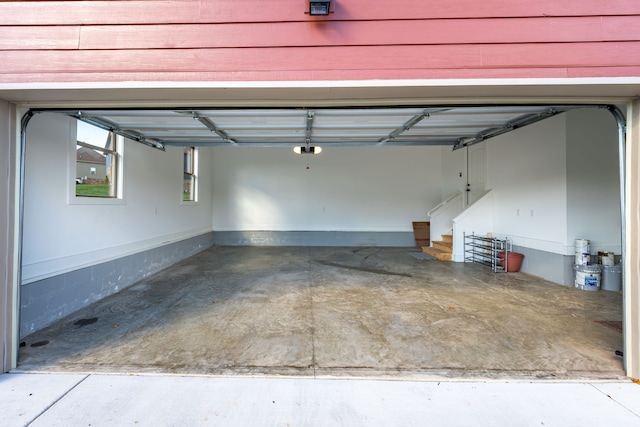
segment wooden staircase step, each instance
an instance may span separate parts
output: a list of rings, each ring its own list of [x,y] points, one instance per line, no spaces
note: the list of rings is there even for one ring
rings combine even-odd
[[[422,251],[426,254],[430,255],[441,261],[450,261],[452,258],[452,254],[450,251],[448,252],[443,251],[439,249],[433,247],[429,247],[425,246],[426,247],[422,247]]]
[[[444,234],[442,235],[441,235],[443,243],[444,242],[446,242],[452,244],[453,242],[453,235],[451,234]]]
[[[442,251],[451,253],[452,251],[452,242],[440,241],[433,241],[431,246]]]

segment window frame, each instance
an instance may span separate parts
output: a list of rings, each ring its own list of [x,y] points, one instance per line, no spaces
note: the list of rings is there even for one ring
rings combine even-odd
[[[184,205],[195,204],[198,202],[198,151],[197,147],[191,146],[184,146],[182,152],[182,160],[183,164],[182,173],[182,183],[181,187],[182,189],[180,202]],[[191,186],[192,190],[190,199],[185,199],[185,188],[185,176],[189,176],[192,182]],[[187,168],[187,149],[189,149],[191,153],[189,157],[190,161],[189,164],[191,168]],[[192,170],[190,172],[186,169]]]
[[[113,143],[113,149],[108,149],[77,140],[77,125],[78,121],[74,120],[70,129],[68,177],[68,204],[75,205],[117,205],[125,203],[124,196],[124,164],[123,160],[124,152],[124,137],[120,136],[113,132],[110,132]],[[115,178],[114,188],[111,196],[98,196],[76,195],[76,189],[77,167],[77,147],[80,146],[98,151],[104,154],[109,153],[112,157],[112,167],[114,171],[112,174]]]

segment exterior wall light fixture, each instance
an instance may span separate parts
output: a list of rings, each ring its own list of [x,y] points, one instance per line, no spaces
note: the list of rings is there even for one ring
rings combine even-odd
[[[310,0],[309,5],[309,14],[312,16],[328,16],[330,13],[330,8],[331,0],[319,0],[321,1],[314,0]]]

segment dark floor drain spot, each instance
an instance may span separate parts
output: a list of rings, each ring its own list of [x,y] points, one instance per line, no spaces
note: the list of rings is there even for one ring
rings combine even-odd
[[[48,340],[45,340],[43,341],[36,342],[32,344],[31,343],[31,347],[39,347],[44,346],[50,343],[49,342]]]
[[[93,317],[95,318],[91,318],[81,319],[73,323],[77,326],[80,327],[81,327],[95,323],[98,321],[98,317]]]
[[[20,347],[26,347],[26,342],[20,342]]]

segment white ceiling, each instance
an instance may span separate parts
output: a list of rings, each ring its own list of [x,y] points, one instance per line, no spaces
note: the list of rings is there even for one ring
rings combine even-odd
[[[272,147],[315,146],[361,146],[384,145],[396,146],[419,145],[443,145],[460,148],[576,108],[599,108],[595,106],[554,105],[509,105],[505,106],[475,106],[348,108],[275,108],[201,109],[78,109],[57,111],[157,148],[169,146],[249,146]]]

